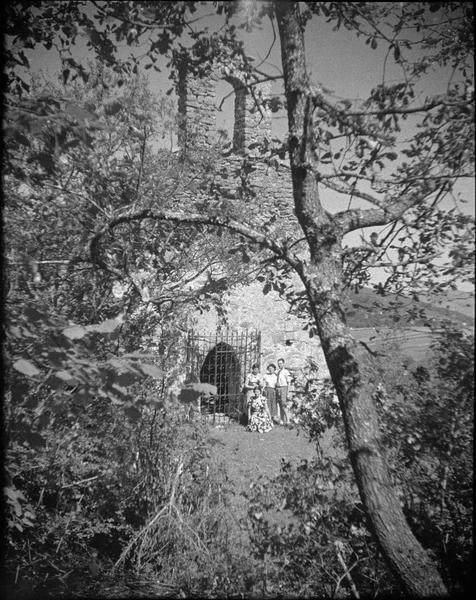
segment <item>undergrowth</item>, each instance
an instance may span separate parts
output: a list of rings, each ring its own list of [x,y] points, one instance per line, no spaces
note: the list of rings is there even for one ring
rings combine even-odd
[[[37,445],[31,432],[26,444],[22,437],[22,422],[33,422],[35,409],[28,404],[29,389],[25,387],[25,403],[7,406],[6,418],[8,437],[4,511],[6,526],[4,573],[6,598],[79,596],[108,597],[153,596],[222,598],[227,597],[384,597],[401,593],[374,540],[344,449],[333,457],[324,456],[318,443],[323,433],[332,427],[336,446],[343,445],[343,423],[330,385],[308,386],[308,373],[302,386],[297,388],[293,410],[296,424],[317,444],[316,458],[298,463],[283,460],[279,476],[251,479],[244,514],[237,514],[237,490],[227,475],[226,463],[212,458],[208,424],[187,420],[178,405],[144,404],[138,417],[128,419],[106,398],[96,398],[86,411],[60,410],[42,423],[42,443]],[[378,403],[391,472],[405,514],[418,540],[437,563],[453,596],[470,590],[472,553],[471,520],[472,415],[473,380],[468,374],[471,362],[469,341],[450,331],[436,352],[436,368],[415,370],[402,379],[398,372],[377,388],[374,401]],[[161,392],[145,386],[141,393],[152,396]],[[448,420],[448,405],[453,409]]]

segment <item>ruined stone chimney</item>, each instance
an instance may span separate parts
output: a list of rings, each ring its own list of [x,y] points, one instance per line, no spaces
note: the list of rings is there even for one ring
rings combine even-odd
[[[179,133],[178,139],[182,157],[190,151],[211,148],[219,153],[214,163],[214,193],[225,199],[240,200],[240,205],[249,204],[248,213],[256,226],[266,225],[269,230],[283,235],[298,226],[294,211],[292,184],[288,162],[263,153],[264,141],[271,142],[272,132],[271,110],[261,102],[271,97],[271,83],[252,81],[231,59],[206,65],[196,65],[185,56],[179,67],[177,80]],[[226,151],[220,151],[216,121],[217,113],[216,87],[220,79],[228,82],[234,89],[233,139]]]
[[[240,72],[239,67],[231,63],[229,65],[215,64],[211,66],[206,75],[198,75],[194,66],[184,61],[179,70],[177,90],[178,94],[179,128],[179,145],[184,151],[190,143],[203,145],[212,144],[217,141],[216,113],[217,107],[216,88],[218,81],[224,80],[233,86],[235,99],[234,106],[233,152],[240,155],[248,155],[249,147],[266,139],[271,140],[271,115],[269,109],[261,105],[262,100],[269,98],[271,90],[269,82],[257,83],[249,80]]]

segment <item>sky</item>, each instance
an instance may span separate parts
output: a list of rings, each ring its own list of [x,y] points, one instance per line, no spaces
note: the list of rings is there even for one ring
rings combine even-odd
[[[386,50],[382,46],[372,49],[353,33],[343,28],[333,32],[334,23],[328,24],[322,17],[315,17],[307,24],[305,41],[307,64],[313,82],[333,91],[336,96],[352,98],[365,98],[371,89],[382,82],[385,73],[385,81],[401,79],[401,69],[394,63],[392,57],[385,61]],[[277,32],[275,37],[269,19],[264,19],[262,28],[248,33],[243,32],[243,39],[247,53],[261,61],[270,53],[261,68],[271,74],[279,74],[281,65],[279,39]],[[427,76],[420,90],[420,102],[427,96],[445,91],[449,74],[436,71]],[[212,3],[205,3],[194,16],[197,20],[193,27],[199,28],[208,27],[211,32],[217,30],[224,21],[215,15]],[[46,70],[52,75],[58,68],[57,56],[37,48],[31,56],[31,71]],[[473,179],[467,179],[458,183],[457,190],[468,203],[458,204],[463,213],[474,215],[475,188]],[[231,134],[233,119],[234,98],[230,97],[224,103],[221,111],[217,113],[217,127],[225,129]],[[347,198],[327,190],[321,197],[326,210],[333,212],[347,208]],[[152,90],[158,93],[165,93],[171,86],[167,71],[157,73],[150,69],[148,73]],[[284,137],[287,130],[287,118],[282,112],[273,117],[273,133],[278,137]],[[217,87],[217,106],[231,89],[228,83],[220,82]],[[373,229],[368,229],[363,232],[354,232],[348,236],[347,243],[359,245],[359,238],[363,234],[367,239]],[[282,82],[273,82],[273,93],[282,93]],[[366,202],[356,200],[352,207],[367,207]],[[85,55],[85,46],[77,48],[78,55]],[[453,206],[454,201],[448,198],[446,202],[448,208]],[[251,3],[247,0],[241,3],[244,8]],[[380,277],[379,273],[374,273],[376,280]]]

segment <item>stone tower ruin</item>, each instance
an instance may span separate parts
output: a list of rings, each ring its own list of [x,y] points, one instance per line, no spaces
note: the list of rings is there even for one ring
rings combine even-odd
[[[215,163],[220,196],[240,202],[250,202],[250,212],[253,216],[254,226],[274,215],[271,234],[281,238],[299,227],[293,209],[292,184],[288,161],[268,160],[262,149],[271,142],[272,131],[271,112],[267,107],[258,107],[255,99],[264,100],[270,99],[271,87],[269,82],[250,84],[239,65],[222,60],[203,71],[184,61],[179,70],[177,84],[179,120],[179,145],[183,153],[198,148],[212,148],[219,138],[216,122],[217,108],[216,87],[221,79],[232,85],[235,95],[233,136]],[[311,361],[319,366],[319,378],[328,377],[328,372],[321,348],[315,338],[311,340],[303,328],[303,321],[288,312],[288,305],[275,291],[264,295],[260,282],[229,291],[226,299],[229,315],[226,330],[221,328],[219,317],[213,310],[196,316],[194,331],[205,337],[216,334],[217,343],[224,341],[230,330],[241,336],[244,332],[261,331],[258,359],[264,372],[269,361],[276,363],[278,358],[285,358],[287,366],[298,375]],[[246,185],[252,191],[251,200],[242,196],[244,170],[247,176]],[[246,375],[241,367],[241,378]],[[220,177],[221,172],[227,173],[225,177]]]
[[[288,163],[284,160],[263,160],[262,147],[271,144],[272,134],[271,110],[260,102],[270,99],[271,91],[271,82],[250,82],[237,64],[232,61],[216,63],[207,68],[206,74],[199,73],[197,68],[184,60],[179,69],[177,85],[179,121],[179,145],[182,152],[187,152],[189,148],[200,146],[205,149],[216,144],[219,137],[216,124],[217,106],[216,87],[220,80],[227,81],[234,89],[234,120],[231,147],[225,148],[215,166],[217,173],[223,172],[227,175],[217,181],[222,197],[233,199],[241,197],[243,186],[243,173],[247,178],[246,184],[256,198],[255,212],[262,218],[267,214],[277,213],[282,228],[284,223],[297,225],[293,212],[292,193],[292,185]],[[271,212],[267,210],[271,205],[276,209]],[[280,233],[277,225],[276,234]]]

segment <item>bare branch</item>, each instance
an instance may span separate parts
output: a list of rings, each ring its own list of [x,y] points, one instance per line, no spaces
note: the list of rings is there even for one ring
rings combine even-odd
[[[277,37],[274,23],[274,19],[270,17],[271,27],[272,25],[273,38],[269,48],[264,58],[256,65],[255,69],[256,69],[266,62],[266,61],[269,57],[274,46],[276,42]]]
[[[105,209],[98,204],[88,195],[87,196],[65,188],[65,186],[58,186],[51,184],[48,182],[43,182],[42,186],[57,190],[65,194],[68,194],[76,196],[81,199],[91,204],[101,213],[108,218],[110,216]]]
[[[421,181],[446,181],[465,178],[473,178],[474,174],[469,172],[442,174],[438,175],[434,174],[410,176],[400,179],[385,179],[378,177],[346,172],[344,171],[340,172],[336,171],[335,173],[327,174],[319,173],[319,179],[325,186],[327,181],[333,179],[341,179],[345,177],[357,180],[367,181],[375,185],[389,186],[404,185],[414,182]]]
[[[217,110],[221,111],[224,103],[228,98],[235,94],[235,89],[233,89],[233,90],[225,95],[222,99],[219,105]]]
[[[72,487],[78,485],[82,485],[93,481],[97,479],[98,479],[99,475],[98,475],[91,477],[77,481],[71,483],[66,485],[61,486],[61,489],[64,489]]]
[[[71,262],[68,260],[40,260],[36,261],[35,259],[34,263],[39,264],[68,264]],[[7,258],[6,256],[6,260],[12,265],[23,265],[25,261],[12,261]]]
[[[139,170],[136,187],[135,195],[137,201],[139,197],[140,188],[142,183],[144,163],[145,152],[146,148],[147,138],[147,130],[145,125],[143,131],[143,138],[141,146],[140,155],[140,161]]]
[[[403,108],[391,107],[375,111],[370,110],[353,112],[347,111],[340,111],[340,109],[334,108],[334,110],[341,112],[347,117],[374,116],[401,114],[412,114],[420,112],[427,112],[438,107],[450,107],[472,105],[473,101],[462,102],[449,102],[442,100],[434,100],[436,101],[429,102],[420,106]]]
[[[323,110],[339,119],[341,123],[352,129],[360,135],[365,135],[379,139],[386,144],[386,137],[376,132],[365,131],[361,123],[352,122],[352,118],[391,115],[404,115],[413,114],[421,112],[428,112],[437,107],[446,107],[469,106],[473,104],[472,100],[461,102],[450,102],[440,98],[415,107],[392,107],[376,110],[371,110],[351,111],[347,108],[340,108],[327,100],[322,93],[311,93],[314,106]]]
[[[359,190],[355,185],[351,185],[347,187],[339,184],[335,182],[321,178],[321,174],[317,175],[318,180],[326,187],[332,190],[345,195],[349,195],[357,197],[373,204],[378,207],[383,206],[383,201],[372,195],[366,192]]]
[[[409,210],[422,203],[435,193],[434,203],[436,203],[449,188],[447,177],[439,187],[432,185],[421,191],[415,190],[408,192],[409,186],[404,189],[397,198],[386,198],[378,203],[379,208],[369,209],[357,209],[342,211],[334,215],[334,219],[339,225],[344,233],[348,233],[357,229],[366,227],[387,225],[399,219]]]

